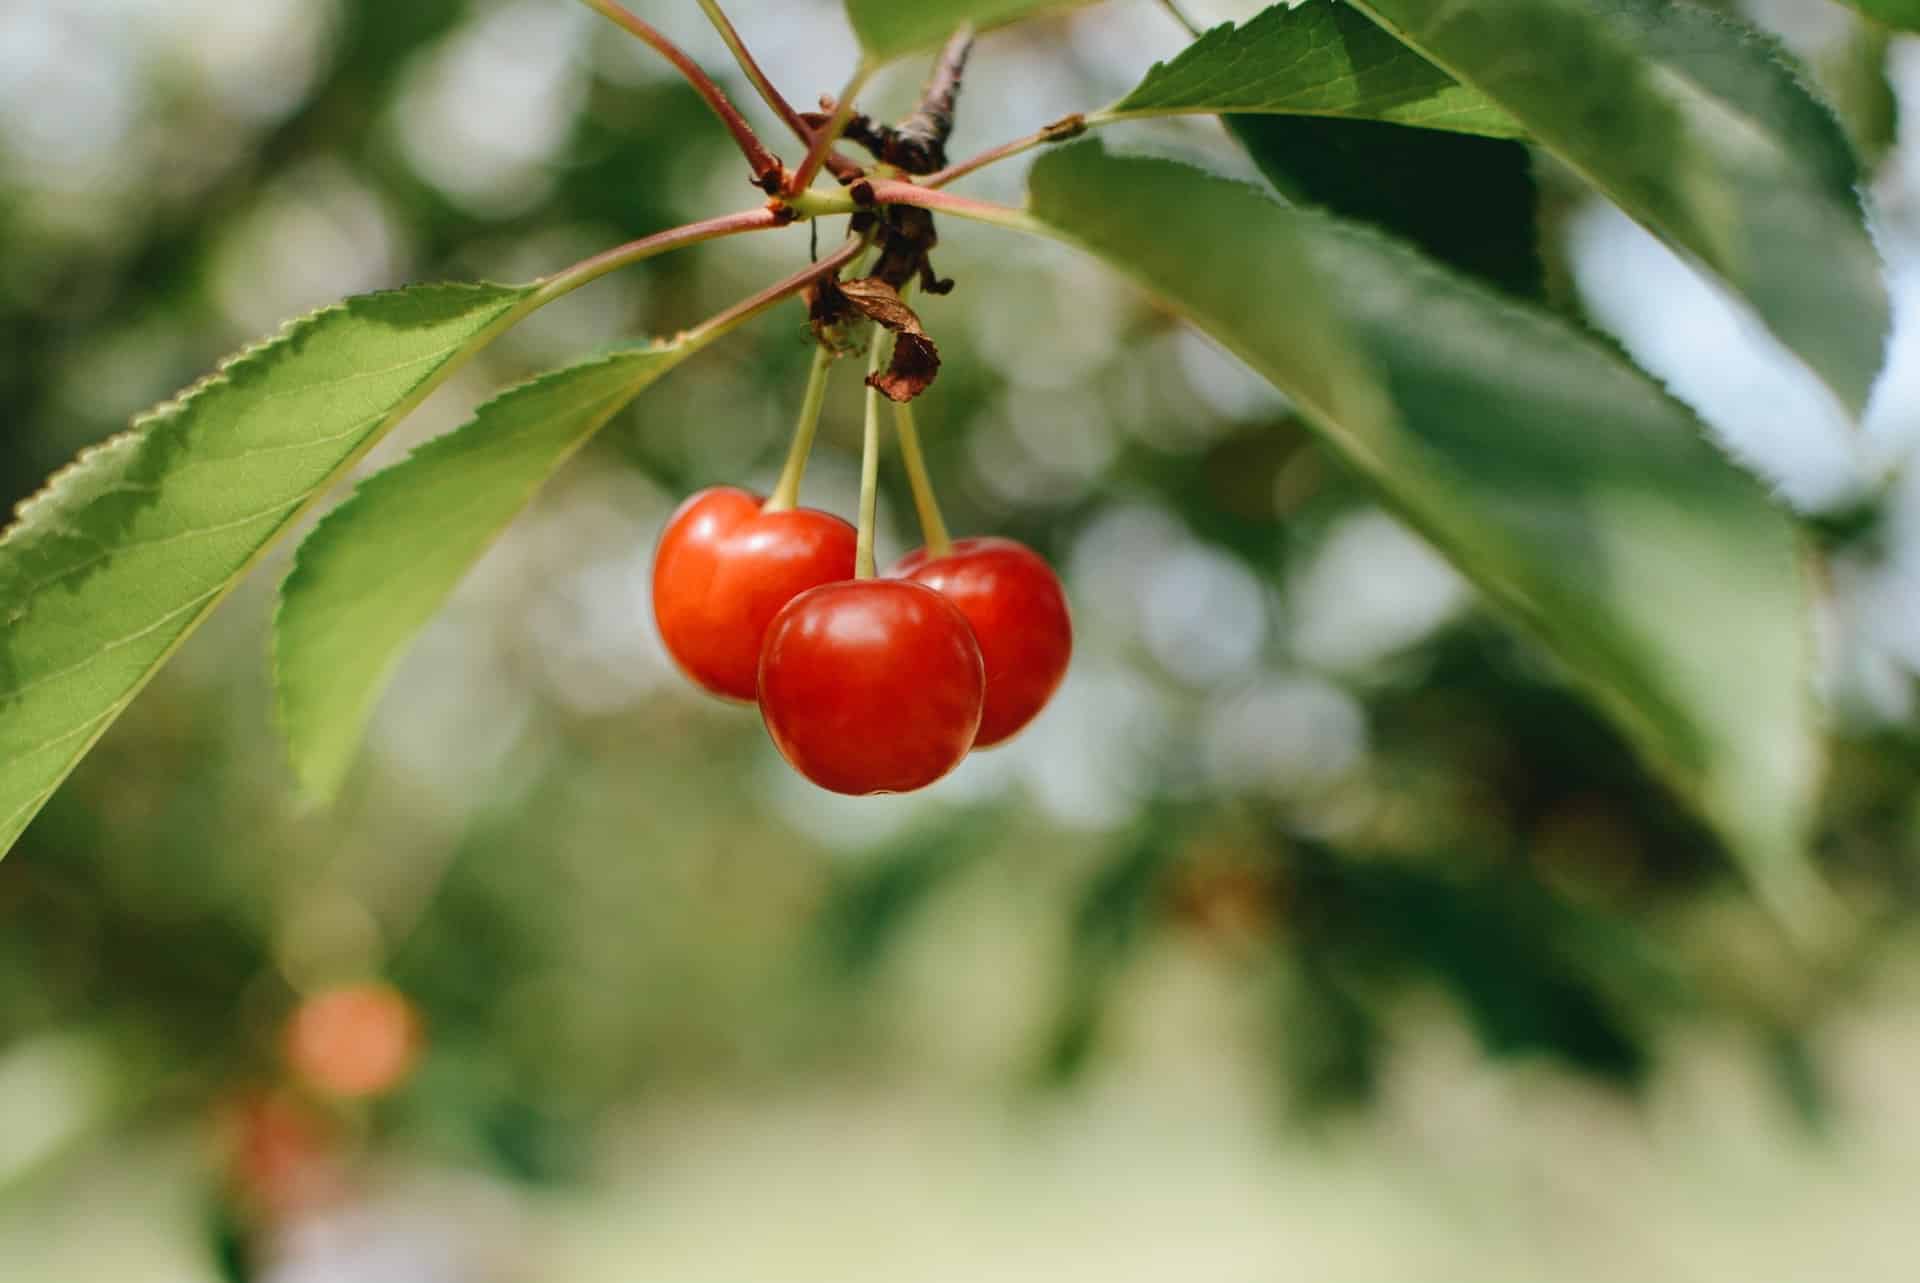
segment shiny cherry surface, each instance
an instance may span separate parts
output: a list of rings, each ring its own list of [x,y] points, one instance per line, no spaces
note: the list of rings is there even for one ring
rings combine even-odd
[[[960,610],[936,591],[906,579],[848,580],[812,589],[791,600],[768,629],[759,674],[759,701],[769,733],[790,764],[820,787],[843,794],[897,793],[921,788],[950,772],[972,748],[981,713],[986,678],[979,648]]]
[[[692,495],[673,515],[661,536],[653,568],[653,607],[663,643],[675,662],[692,680],[713,694],[749,701],[754,699],[762,640],[773,617],[796,595],[822,584],[852,577],[857,533],[847,522],[830,514],[802,508],[766,513],[760,497],[736,487],[715,487]]]
[[[1073,648],[1070,614],[1059,579],[1047,562],[1026,546],[1009,539],[990,537],[955,540],[948,555],[932,558],[924,548],[907,555],[889,573],[927,585],[950,599],[970,623],[983,655],[987,684],[984,711],[974,747],[983,748],[1004,742],[1025,727],[1048,702],[1064,678]]]

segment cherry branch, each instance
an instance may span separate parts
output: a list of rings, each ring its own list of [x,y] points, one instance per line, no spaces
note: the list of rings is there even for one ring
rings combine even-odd
[[[581,0],[586,5],[631,33],[662,55],[683,75],[727,128],[750,165],[754,183],[771,194],[780,191],[786,171],[783,163],[766,148],[752,128],[710,76],[684,52],[662,33],[614,0]]]
[[[846,139],[867,149],[878,161],[909,174],[926,174],[946,167],[945,147],[954,129],[957,102],[974,37],[970,26],[963,26],[946,42],[913,112],[896,125],[884,125],[857,113],[848,121]]]
[[[766,104],[794,134],[800,142],[810,146],[815,133],[766,75],[745,45],[735,28],[716,0],[699,0],[701,7],[742,70]]]
[[[895,128],[896,139],[910,148],[923,151],[930,162],[923,168],[939,168],[945,164],[944,148],[954,129],[957,102],[965,70],[974,42],[972,25],[964,25],[951,36],[941,52],[915,111]]]

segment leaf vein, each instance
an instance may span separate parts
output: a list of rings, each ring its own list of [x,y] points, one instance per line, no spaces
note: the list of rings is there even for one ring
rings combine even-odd
[[[9,770],[39,754],[73,739],[115,715],[124,708],[128,700],[123,699],[111,705],[95,716],[87,719],[68,731],[50,738],[20,752],[7,760],[0,769]]]
[[[112,651],[125,647],[163,628],[167,623],[181,615],[189,612],[219,594],[225,586],[223,583],[159,617],[147,626],[103,645],[85,658],[64,668],[43,675],[0,695],[0,703],[11,702],[32,691],[87,667]]]
[[[114,545],[108,545],[91,536],[73,534],[104,549],[101,553],[66,567],[59,572],[26,588],[23,596],[34,597],[57,584],[116,556],[141,549],[168,545],[207,535],[220,533],[252,523],[302,503],[318,489],[318,485],[307,488],[293,498],[240,518],[210,526],[199,527],[169,535]]]

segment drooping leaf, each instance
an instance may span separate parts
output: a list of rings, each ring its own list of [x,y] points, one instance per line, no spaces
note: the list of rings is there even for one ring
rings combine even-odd
[[[1543,267],[1539,252],[1535,185],[1528,149],[1519,141],[1413,129],[1372,121],[1247,114],[1223,117],[1227,126],[1273,185],[1292,202],[1310,204],[1399,235],[1434,257],[1522,297],[1538,296],[1543,289]]]
[[[1920,31],[1920,0],[1845,0],[1862,13],[1892,28],[1907,31]]]
[[[1889,322],[1889,304],[1856,189],[1857,164],[1838,122],[1797,77],[1779,44],[1721,16],[1679,0],[1351,0],[1382,27],[1514,116],[1534,141],[1560,157],[1641,222],[1712,271],[1751,305],[1762,321],[1857,413],[1882,363]]]
[[[362,483],[304,542],[284,585],[275,623],[276,686],[282,723],[296,774],[308,795],[324,800],[338,792],[378,695],[404,650],[487,548],[557,469],[639,393],[698,348],[699,343],[684,342],[624,351],[548,374],[505,393],[480,408],[472,420]]]
[[[1089,251],[1140,283],[1288,393],[1342,455],[1513,619],[1546,644],[1566,671],[1710,820],[1776,908],[1806,925],[1820,918],[1821,896],[1802,854],[1815,776],[1808,606],[1793,528],[1757,485],[1708,445],[1693,417],[1625,362],[1559,318],[1503,300],[1383,237],[1172,162],[1114,157],[1085,142],[1045,154],[1031,172],[1031,213],[1039,229]]]
[[[846,0],[847,14],[869,62],[878,63],[938,44],[961,26],[969,23],[981,30],[1042,13],[1075,7],[1091,0]]]
[[[67,774],[167,658],[275,540],[390,428],[506,322],[527,291],[495,286],[430,286],[354,299],[303,319],[136,424],[133,430],[82,455],[23,508],[0,542],[0,853],[9,848]]]
[[[1319,116],[1384,121],[1433,129],[1510,138],[1523,135],[1523,125],[1477,90],[1462,84],[1338,0],[1307,0],[1296,8],[1276,3],[1239,27],[1224,25],[1202,34],[1175,59],[1155,64],[1138,87],[1097,116],[1110,119],[1185,113],[1248,113]]]

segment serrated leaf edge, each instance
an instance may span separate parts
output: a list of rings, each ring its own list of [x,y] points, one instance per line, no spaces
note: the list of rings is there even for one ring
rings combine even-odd
[[[354,306],[384,299],[440,294],[497,292],[501,295],[502,309],[490,322],[433,370],[387,416],[388,431],[438,386],[458,363],[489,342],[511,318],[513,305],[531,294],[530,287],[448,282],[412,286],[354,296],[288,320],[272,335],[256,341],[221,359],[215,368],[178,393],[134,417],[128,429],[81,451],[74,459],[51,474],[41,488],[15,505],[12,519],[0,534],[0,555],[12,541],[31,528],[104,461],[137,447],[154,433],[190,412],[198,398],[217,386],[230,385],[235,372],[266,356],[335,315],[350,313]],[[294,505],[273,532],[217,590],[180,608],[196,612],[193,620],[131,687],[97,716],[74,729],[66,739],[91,729],[90,737],[51,784],[0,821],[0,859],[15,844],[35,816],[98,741],[207,616],[239,585],[291,524],[312,507],[385,432],[377,434],[331,472],[329,479]],[[32,602],[24,600],[7,614],[7,623],[16,623],[28,615]]]
[[[462,424],[413,448],[404,458],[356,483],[351,493],[317,522],[295,553],[293,561],[277,592],[270,635],[270,660],[274,686],[274,717],[288,753],[288,762],[308,802],[321,805],[337,795],[344,778],[316,778],[294,750],[296,714],[289,706],[283,663],[284,620],[299,585],[320,574],[342,538],[349,537],[356,507],[406,480],[403,470],[417,461],[431,459],[466,444],[462,435],[502,407],[532,396],[552,384],[584,372],[643,357],[663,357],[678,351],[681,359],[691,356],[704,344],[669,339],[642,347],[622,349],[544,373],[503,390],[479,405]],[[610,407],[598,423],[556,461],[556,471],[666,370],[647,366],[627,385],[605,398]],[[385,689],[407,650],[397,647],[373,687],[375,697]],[[513,521],[511,517],[492,532],[482,544],[482,553],[493,545]]]

